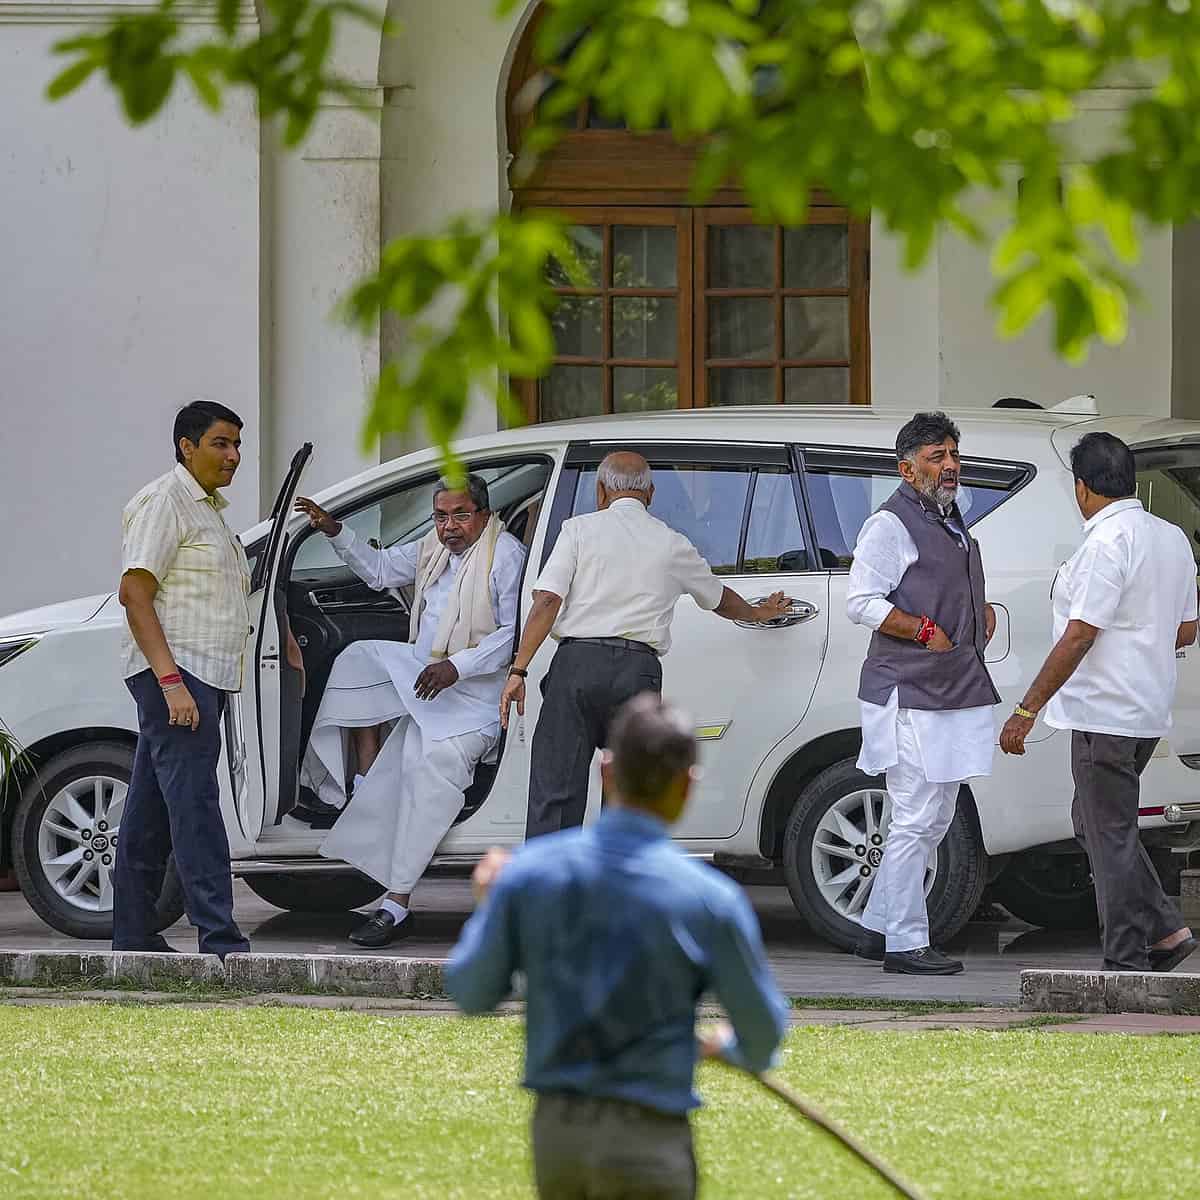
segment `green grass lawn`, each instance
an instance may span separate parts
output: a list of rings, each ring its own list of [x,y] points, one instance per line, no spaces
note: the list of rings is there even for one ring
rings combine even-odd
[[[0,1008],[0,1198],[96,1197],[141,1200],[241,1197],[270,1200],[336,1197],[473,1198],[530,1197],[526,1125],[531,1102],[517,1087],[522,1026],[512,1019],[389,1018],[294,1009],[190,1009],[102,1006]],[[880,1033],[809,1027],[792,1032],[780,1071],[791,1085],[818,1102],[934,1196],[957,1200],[1191,1197],[1200,1177],[1200,1040],[1014,1032]],[[752,1083],[721,1067],[705,1066],[699,1083],[707,1105],[696,1121],[705,1197],[881,1198],[890,1195],[840,1150]]]

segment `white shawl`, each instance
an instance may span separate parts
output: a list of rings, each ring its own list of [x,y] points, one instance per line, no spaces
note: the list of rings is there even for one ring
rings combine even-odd
[[[432,648],[433,660],[442,660],[461,650],[473,647],[498,628],[492,605],[490,580],[498,537],[503,530],[503,523],[493,513],[480,537],[466,552],[441,617]],[[422,622],[425,590],[440,578],[449,565],[451,555],[438,539],[436,530],[432,530],[421,540],[416,571],[409,642],[416,643]]]

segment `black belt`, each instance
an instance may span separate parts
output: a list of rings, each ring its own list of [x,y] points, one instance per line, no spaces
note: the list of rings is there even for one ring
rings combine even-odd
[[[618,637],[587,637],[583,638],[569,637],[559,638],[559,645],[578,644],[584,644],[604,646],[622,649],[630,651],[651,654],[658,658],[658,651],[652,646],[644,642]]]

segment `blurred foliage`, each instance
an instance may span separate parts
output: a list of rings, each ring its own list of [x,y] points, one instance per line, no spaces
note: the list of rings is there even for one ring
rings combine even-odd
[[[1015,335],[1046,311],[1052,315],[1056,347],[1067,359],[1080,360],[1096,337],[1116,343],[1124,336],[1132,288],[1126,270],[1139,253],[1138,227],[1190,220],[1200,206],[1200,0],[548,0],[536,38],[544,73],[532,93],[537,119],[522,149],[525,168],[556,142],[563,117],[589,97],[603,117],[641,131],[667,127],[700,150],[693,195],[698,203],[726,181],[739,185],[761,221],[799,224],[817,187],[898,237],[910,269],[924,263],[940,229],[991,245],[999,329]],[[398,239],[383,250],[379,270],[359,283],[347,305],[352,319],[370,329],[388,312],[408,323],[408,349],[384,368],[367,421],[367,437],[406,429],[419,411],[435,443],[448,447],[473,393],[484,387],[510,412],[506,376],[546,372],[553,347],[553,295],[543,283],[550,258],[570,256],[559,221],[535,214],[451,218],[439,233]],[[358,94],[329,68],[336,27],[345,21],[379,21],[373,10],[341,0],[264,0],[262,29],[245,31],[236,1],[214,0],[215,24],[184,23],[170,0],[153,10],[116,15],[99,32],[58,45],[71,62],[49,87],[54,99],[72,91],[97,70],[108,76],[131,122],[142,123],[159,111],[180,75],[213,107],[227,88],[250,88],[263,115],[285,114],[287,141],[300,142],[325,98]],[[1114,84],[1129,103],[1100,123],[1087,121],[1089,92]],[[498,15],[511,15],[525,0],[499,0]]]

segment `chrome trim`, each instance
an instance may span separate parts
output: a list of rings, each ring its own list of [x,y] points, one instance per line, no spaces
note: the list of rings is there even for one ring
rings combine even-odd
[[[1200,820],[1200,802],[1189,802],[1191,803],[1171,804],[1164,807],[1163,817],[1168,823],[1177,824],[1185,824],[1195,820]]]
[[[45,636],[45,632],[37,632],[0,638],[0,666],[6,665],[35,645]]]

